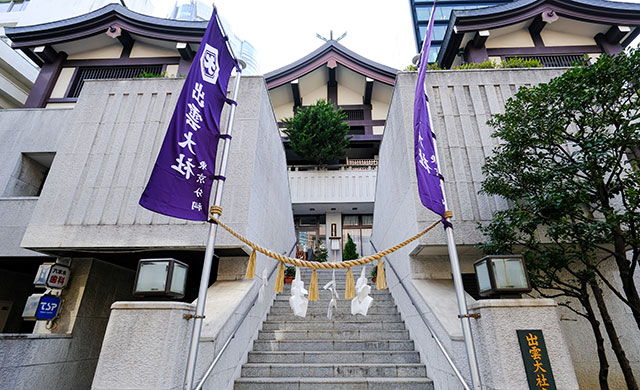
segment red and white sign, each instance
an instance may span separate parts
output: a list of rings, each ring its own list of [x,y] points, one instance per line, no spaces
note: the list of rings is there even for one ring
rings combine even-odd
[[[46,283],[47,287],[57,289],[63,289],[67,284],[70,277],[70,271],[69,267],[59,264],[55,264],[51,266],[51,267]]]

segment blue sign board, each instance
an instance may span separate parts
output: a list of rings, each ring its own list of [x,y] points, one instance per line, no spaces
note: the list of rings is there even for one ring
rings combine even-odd
[[[39,320],[50,320],[56,318],[60,304],[60,298],[53,296],[47,295],[43,295],[39,302],[38,307],[36,313],[36,318]]]

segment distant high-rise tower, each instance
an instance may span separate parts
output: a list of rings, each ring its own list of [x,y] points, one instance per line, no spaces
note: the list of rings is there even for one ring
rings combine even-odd
[[[229,24],[221,17],[222,24],[226,34],[229,36],[229,41],[236,56],[244,61],[247,65],[242,74],[249,75],[259,74],[257,58],[257,53],[254,47],[247,41],[241,39],[234,34]],[[173,9],[168,17],[174,19],[183,20],[202,21],[209,20],[212,14],[213,8],[207,4],[200,0],[177,0]]]
[[[512,1],[513,0],[491,0],[487,1],[467,0],[438,0],[434,18],[434,30],[432,36],[432,40],[431,49],[429,55],[429,62],[435,62],[446,32],[452,10],[481,8],[498,5]],[[429,17],[434,1],[432,0],[423,1],[419,0],[410,0],[414,30],[418,52],[421,51],[424,38],[429,21]]]

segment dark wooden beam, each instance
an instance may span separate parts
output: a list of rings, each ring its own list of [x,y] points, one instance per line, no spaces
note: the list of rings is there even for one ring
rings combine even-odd
[[[176,44],[176,48],[180,54],[181,58],[188,61],[192,61],[194,57],[195,53],[194,52],[189,44],[189,43],[184,42],[180,42]]]
[[[364,97],[363,98],[363,102],[366,106],[371,104],[372,93],[374,80],[370,78],[367,77],[366,80]]]
[[[56,61],[58,57],[58,53],[49,45],[39,46],[33,49],[34,54],[38,56],[44,63],[52,63]]]
[[[176,57],[160,57],[138,58],[129,58],[107,59],[77,60],[69,60],[64,63],[65,67],[94,66],[94,67],[123,66],[152,65],[172,65],[179,64],[181,60],[177,55]]]
[[[131,36],[127,31],[121,30],[120,34],[117,38],[118,40],[126,51],[130,51],[132,49],[134,42],[134,40]]]
[[[61,51],[53,61],[44,63],[24,106],[26,108],[41,108],[45,106],[57,81],[64,62],[67,56],[68,55]]]
[[[479,49],[484,47],[487,40],[490,35],[490,34],[489,30],[483,30],[475,33],[474,37],[471,42],[473,47],[474,48]]]
[[[542,16],[543,15],[537,15],[533,20],[528,29],[529,32],[532,36],[537,35],[539,36],[541,32],[547,24],[547,23],[543,21]]]
[[[608,43],[613,44],[619,44],[622,39],[631,31],[630,27],[626,26],[620,26],[614,25],[605,33],[605,37]]]
[[[336,67],[328,67],[328,73],[327,94],[328,100],[334,104],[337,108],[338,102],[338,89],[336,77]]]
[[[299,87],[299,80],[297,79],[295,80],[294,80],[290,83],[292,91],[293,98],[294,104],[294,113],[302,106],[302,102]]]
[[[490,35],[489,30],[482,30],[476,32],[471,40],[467,44],[464,51],[464,58],[466,63],[481,63],[488,60],[488,55],[487,50],[485,45],[487,40]]]
[[[616,55],[620,53],[623,49],[621,44],[617,41],[611,42],[607,39],[606,35],[602,33],[599,33],[593,38],[601,49],[603,53],[610,55]]]
[[[44,63],[30,48],[21,48],[20,50],[30,59],[39,67],[42,67]]]

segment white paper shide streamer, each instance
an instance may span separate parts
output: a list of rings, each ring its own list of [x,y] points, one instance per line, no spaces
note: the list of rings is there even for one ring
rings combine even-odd
[[[361,274],[356,283],[355,290],[356,297],[352,299],[351,304],[351,311],[352,315],[360,314],[366,316],[369,308],[373,300],[369,295],[371,288],[368,284],[366,276],[366,266],[363,266]]]
[[[262,276],[262,284],[259,290],[259,291],[258,299],[261,304],[264,300],[265,292],[268,285],[268,277],[266,267],[263,269]]]
[[[329,282],[322,288],[331,292],[332,297],[328,306],[327,316],[328,320],[331,320],[332,318],[333,313],[333,309],[337,309],[337,302],[338,294],[336,290],[336,284],[335,280],[333,280]]]
[[[308,294],[308,292],[304,287],[304,283],[301,278],[300,271],[299,267],[296,267],[296,274],[291,287],[291,296],[289,300],[290,305],[293,312],[295,316],[304,317],[306,316],[308,305],[308,299],[304,296]]]

